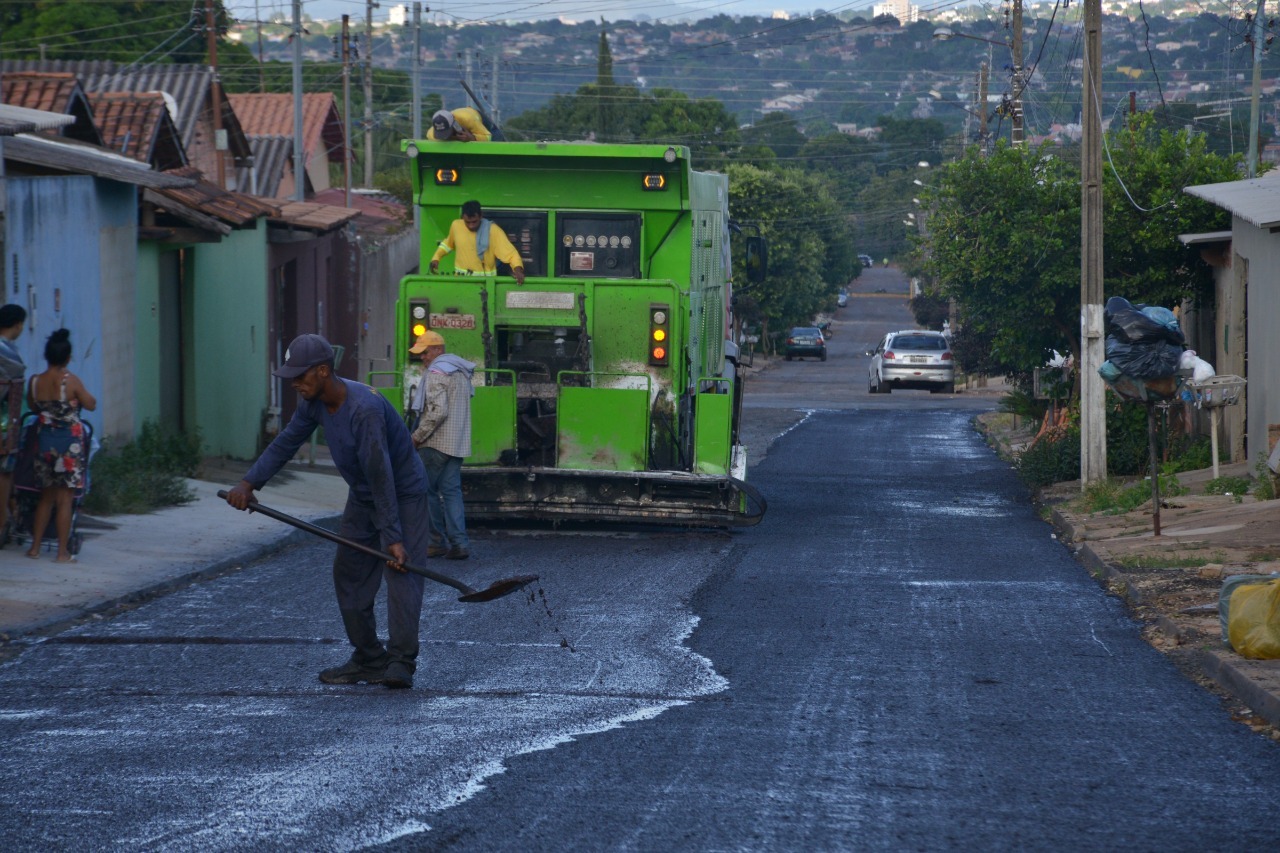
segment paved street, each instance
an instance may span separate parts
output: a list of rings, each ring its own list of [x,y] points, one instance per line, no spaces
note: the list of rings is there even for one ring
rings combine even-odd
[[[1216,698],[1185,678],[1142,639],[1136,622],[1089,577],[1039,518],[1014,474],[970,426],[994,395],[867,394],[864,351],[887,329],[911,325],[901,301],[872,289],[839,314],[828,361],[780,363],[753,378],[747,394],[753,482],[769,497],[769,514],[760,526],[730,533],[478,534],[472,561],[444,567],[476,587],[517,572],[542,576],[531,595],[466,606],[440,585],[429,589],[419,674],[413,691],[321,686],[314,673],[347,655],[328,577],[331,546],[313,542],[33,645],[0,670],[0,829],[9,849],[632,850],[964,849],[1253,850],[1274,847],[1280,794],[1280,748],[1229,719]],[[901,284],[890,271],[875,271],[862,286]]]

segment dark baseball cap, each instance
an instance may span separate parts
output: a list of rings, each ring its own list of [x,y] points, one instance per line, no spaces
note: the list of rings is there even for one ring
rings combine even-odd
[[[318,334],[303,334],[294,339],[286,351],[284,363],[272,373],[277,377],[291,379],[298,377],[314,366],[331,361],[335,358],[335,352],[330,343]]]

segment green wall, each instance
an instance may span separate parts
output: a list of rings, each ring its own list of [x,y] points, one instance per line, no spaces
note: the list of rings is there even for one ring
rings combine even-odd
[[[250,460],[258,454],[264,413],[269,397],[267,265],[268,254],[266,222],[260,221],[255,229],[236,230],[216,244],[198,244],[190,250],[182,296],[183,330],[183,407],[187,422],[199,426],[206,453]]]
[[[159,318],[157,308],[159,300],[159,260],[161,244],[141,240],[138,244],[134,355],[135,366],[134,397],[134,428],[136,432],[146,420],[159,421],[160,415],[159,366],[160,340]]]

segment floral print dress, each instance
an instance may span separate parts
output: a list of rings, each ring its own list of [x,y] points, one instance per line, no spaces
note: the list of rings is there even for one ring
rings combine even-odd
[[[40,488],[61,487],[83,489],[85,478],[84,428],[80,418],[80,407],[78,401],[66,401],[66,374],[61,380],[60,399],[48,401],[34,400],[34,383],[37,377],[33,375],[31,396],[35,403],[35,411],[39,414],[37,432],[38,449],[34,462],[35,485]]]

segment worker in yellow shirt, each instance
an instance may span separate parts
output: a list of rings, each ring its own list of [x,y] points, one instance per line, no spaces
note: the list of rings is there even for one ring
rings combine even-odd
[[[428,140],[479,141],[486,142],[491,140],[491,133],[485,126],[481,116],[477,110],[463,107],[452,111],[442,109],[435,112],[432,117],[432,126],[427,135]]]
[[[525,276],[522,258],[499,226],[484,218],[479,201],[471,200],[464,203],[461,208],[461,219],[454,220],[445,239],[441,241],[430,262],[429,269],[432,274],[438,273],[439,261],[451,251],[456,251],[455,273],[463,275],[492,275],[496,273],[498,261],[508,264],[518,285],[523,285]]]

